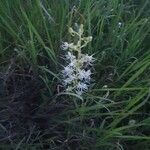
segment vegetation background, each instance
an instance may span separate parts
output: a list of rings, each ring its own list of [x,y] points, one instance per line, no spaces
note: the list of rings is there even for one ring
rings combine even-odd
[[[150,0],[0,0],[0,149],[5,150],[39,150],[43,149],[74,150],[150,150],[150,84]],[[59,82],[59,74],[62,63],[60,59],[63,53],[60,47],[62,41],[70,39],[68,32],[68,27],[74,26],[74,23],[84,24],[85,30],[85,35],[93,35],[93,42],[85,49],[83,53],[94,54],[97,60],[95,63],[95,71],[93,77],[95,81],[93,86],[82,98],[74,94],[68,94],[64,93]]]

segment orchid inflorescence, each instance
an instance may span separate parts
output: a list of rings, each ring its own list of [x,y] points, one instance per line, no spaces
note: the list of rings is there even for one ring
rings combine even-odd
[[[84,54],[81,52],[82,48],[86,46],[91,40],[92,42],[92,38],[91,36],[85,37],[83,37],[84,28],[83,30],[83,25],[82,23],[79,27],[78,25],[78,30],[76,31],[72,28],[70,26],[69,31],[69,32],[73,37],[77,37],[77,39],[78,39],[76,43],[73,43],[63,42],[62,47],[62,49],[68,51],[64,58],[66,60],[67,64],[63,69],[62,71],[63,85],[64,86],[66,91],[75,93],[81,96],[83,93],[87,91],[90,85],[91,79],[91,73],[92,75],[91,68],[95,60],[93,57],[93,55],[89,56],[88,54]]]

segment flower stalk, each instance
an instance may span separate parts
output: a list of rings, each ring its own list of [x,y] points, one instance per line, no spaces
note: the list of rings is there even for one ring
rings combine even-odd
[[[64,58],[66,60],[67,64],[67,66],[64,66],[63,70],[62,71],[62,80],[66,91],[72,92],[77,94],[81,96],[83,93],[87,91],[90,85],[91,77],[91,68],[95,59],[94,60],[93,55],[91,56],[87,55],[89,54],[84,54],[82,53],[82,49],[90,42],[92,41],[92,36],[84,37],[83,34],[84,32],[83,25],[82,23],[79,27],[78,25],[78,30],[76,31],[72,28],[70,26],[69,30],[69,34],[70,33],[72,37],[77,38],[77,42],[72,43],[64,42],[62,46],[62,49],[66,51],[67,53]]]

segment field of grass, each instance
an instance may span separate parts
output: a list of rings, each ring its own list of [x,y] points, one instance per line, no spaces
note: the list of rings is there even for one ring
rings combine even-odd
[[[104,150],[150,150],[150,50],[150,0],[0,0],[0,150]],[[63,88],[59,79],[63,63],[61,59],[65,52],[60,48],[63,41],[70,41],[70,36],[68,32],[68,27],[74,27],[75,23],[84,25],[85,32],[85,36],[91,35],[93,38],[92,42],[83,50],[83,53],[93,54],[96,59],[94,63],[93,76],[93,84],[88,92],[84,93],[82,97],[72,93],[65,93]]]

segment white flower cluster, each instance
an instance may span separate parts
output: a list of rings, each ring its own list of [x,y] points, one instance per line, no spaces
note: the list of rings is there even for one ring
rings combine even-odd
[[[79,28],[78,32],[74,31],[71,27],[69,30],[69,31],[73,36],[76,35],[79,37],[79,42],[78,40],[77,44],[65,42],[63,43],[62,48],[64,50],[68,50],[67,54],[66,54],[64,59],[66,60],[67,64],[63,69],[62,72],[63,80],[63,84],[65,87],[66,91],[71,92],[73,92],[79,95],[81,95],[88,90],[89,86],[90,86],[91,76],[91,68],[95,59],[94,60],[93,56],[89,56],[88,54],[82,54],[81,52],[81,48],[87,45],[87,43],[91,41],[92,39],[92,37],[82,37],[83,31],[83,25],[80,25]],[[84,44],[81,44],[82,43]]]

